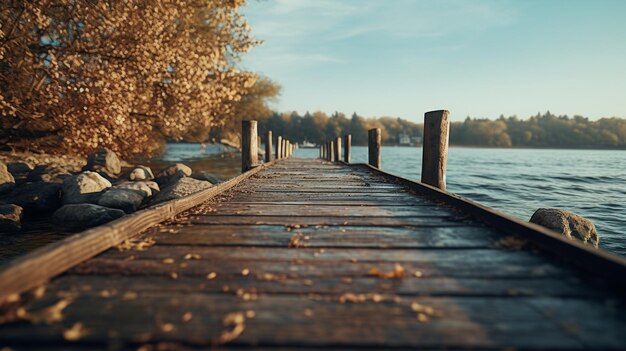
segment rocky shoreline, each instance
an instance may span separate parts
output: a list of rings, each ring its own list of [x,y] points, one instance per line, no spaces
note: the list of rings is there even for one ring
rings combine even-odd
[[[0,233],[18,234],[30,222],[47,223],[51,230],[74,232],[97,226],[144,208],[185,196],[211,187],[219,182],[218,178],[206,172],[193,172],[191,168],[181,163],[168,166],[155,173],[147,166],[129,164],[123,161],[111,150],[101,149],[89,155],[86,161],[77,157],[7,153],[0,154]]]

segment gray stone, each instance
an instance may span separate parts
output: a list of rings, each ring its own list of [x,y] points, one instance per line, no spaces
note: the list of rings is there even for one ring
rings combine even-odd
[[[102,195],[98,201],[98,205],[104,206],[104,207],[120,209],[127,213],[133,213],[140,207],[145,197],[145,193],[140,190],[113,188],[108,190]]]
[[[183,171],[177,171],[177,172],[171,175],[169,175],[157,176],[154,180],[159,186],[161,188],[165,188],[174,184],[178,182],[178,181],[186,176]]]
[[[28,176],[30,172],[32,172],[34,168],[30,164],[23,162],[13,162],[6,165],[9,171],[13,176],[15,180],[16,184],[21,184],[27,181]]]
[[[157,177],[164,176],[169,176],[173,175],[179,171],[182,171],[185,176],[190,176],[192,173],[192,169],[189,167],[181,163],[176,164],[168,167],[158,172]]]
[[[221,182],[218,177],[208,172],[204,171],[197,171],[192,173],[191,177],[195,179],[200,180],[207,181],[214,185],[219,183]]]
[[[599,236],[593,223],[588,219],[565,210],[545,208],[540,208],[531,217],[530,222],[540,225],[557,232],[560,233],[570,239],[577,239],[587,244],[592,245],[597,248],[599,243]]]
[[[64,229],[72,231],[76,231],[100,225],[112,221],[125,215],[124,211],[118,209],[114,209],[92,204],[69,204],[62,207],[55,212],[52,217],[53,222]]]
[[[163,189],[157,194],[152,198],[151,204],[156,204],[175,199],[181,198],[211,187],[214,185],[206,181],[202,181],[187,177],[182,178],[175,184]]]
[[[12,232],[17,231],[21,229],[21,221],[23,209],[19,206],[12,204],[7,204],[3,205],[0,205],[0,232]]]
[[[106,174],[111,177],[117,176],[121,171],[121,162],[117,155],[110,149],[105,148],[96,151],[88,156],[87,165],[83,167],[83,171],[87,171],[102,172]]]
[[[15,187],[15,180],[13,176],[9,171],[7,167],[4,163],[0,161],[0,194],[8,192],[14,189]]]
[[[55,210],[61,206],[61,185],[56,183],[35,182],[33,183],[25,183],[17,187],[12,191],[0,199],[0,201],[9,204],[15,204],[23,208],[25,212],[32,214],[40,214],[50,212]]]
[[[65,179],[62,186],[62,199],[64,204],[87,203],[97,203],[102,191],[112,186],[111,183],[96,172],[87,171],[75,176]]]
[[[136,166],[131,172],[129,176],[129,179],[133,181],[151,180],[155,178],[152,171],[150,167],[144,166]]]
[[[159,184],[160,188],[165,188],[174,184],[178,182],[182,178],[190,176],[192,172],[191,168],[183,164],[179,163],[168,167],[158,172],[156,176],[155,181]]]
[[[144,197],[149,197],[156,193],[160,191],[160,187],[156,182],[150,181],[135,181],[131,182],[124,182],[116,185],[112,188],[121,189],[129,189],[133,190],[140,191],[144,193]]]

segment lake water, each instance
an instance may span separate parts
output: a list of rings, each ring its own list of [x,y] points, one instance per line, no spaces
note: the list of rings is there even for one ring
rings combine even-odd
[[[537,208],[554,207],[568,210],[591,219],[595,224],[601,237],[600,246],[607,250],[626,256],[626,151],[594,150],[511,149],[469,148],[453,148],[449,150],[447,174],[447,190],[471,199],[524,220],[528,220]],[[147,161],[156,169],[163,163],[182,161],[194,168],[210,171],[225,179],[232,178],[240,173],[240,156],[238,151],[217,145],[207,145],[204,149],[198,144],[170,144],[161,159]],[[382,169],[391,173],[416,180],[420,179],[422,149],[415,147],[381,147]],[[367,147],[354,146],[352,150],[352,163],[367,163]],[[297,149],[293,157],[318,157],[319,149]]]

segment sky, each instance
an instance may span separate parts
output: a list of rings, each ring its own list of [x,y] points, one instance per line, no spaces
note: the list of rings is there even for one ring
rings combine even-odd
[[[453,120],[462,120],[466,117],[489,118],[515,115],[524,118],[548,111],[560,115],[581,115],[594,119],[613,116],[626,117],[626,0],[282,0],[249,0],[242,10],[252,29],[252,35],[264,42],[246,54],[241,64],[244,68],[261,73],[281,85],[281,95],[272,107],[279,111],[316,111],[354,113],[367,117],[393,116],[420,122],[425,111],[448,109]]]

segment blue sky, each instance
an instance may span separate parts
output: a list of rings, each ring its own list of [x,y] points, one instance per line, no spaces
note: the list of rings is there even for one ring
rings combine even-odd
[[[282,86],[282,94],[273,107],[280,111],[342,111],[349,115],[355,112],[364,116],[395,116],[420,122],[426,110],[449,109],[454,120],[463,120],[466,116],[496,118],[501,114],[525,117],[549,110],[555,114],[583,115],[593,119],[611,116],[626,117],[626,0],[605,1],[551,0],[262,0],[250,0],[243,10],[252,28],[253,35],[265,42],[245,56],[241,66],[268,76]]]

